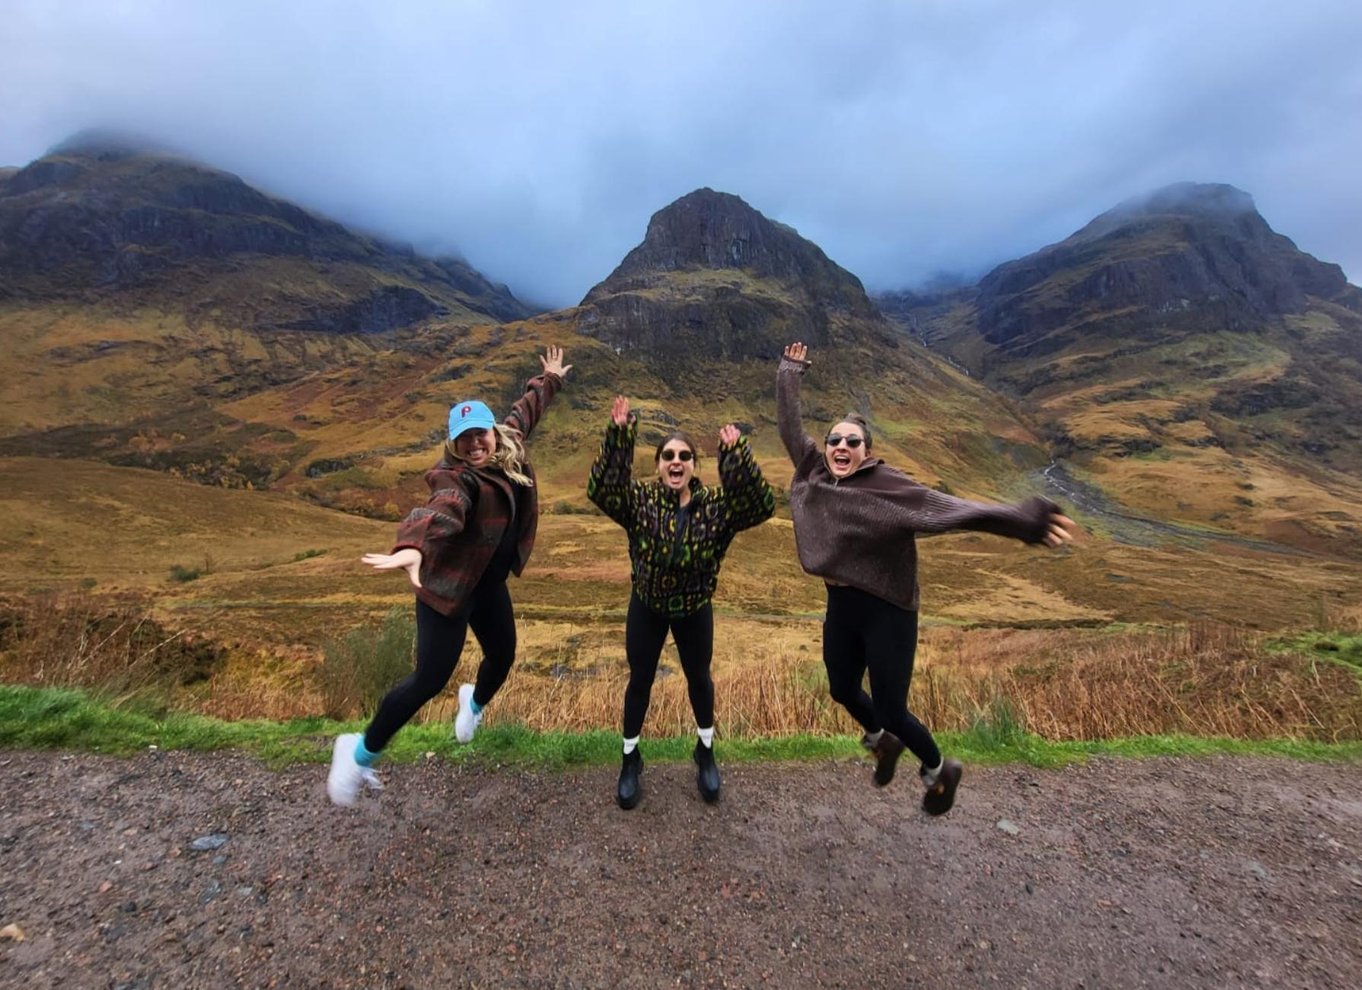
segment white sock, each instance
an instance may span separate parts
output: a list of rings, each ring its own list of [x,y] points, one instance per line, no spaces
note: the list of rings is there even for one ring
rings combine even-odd
[[[633,752],[637,747],[640,739],[639,735],[634,737],[623,739],[623,752],[625,756]]]
[[[935,785],[938,776],[944,765],[944,759],[935,768],[924,771],[922,775],[922,779],[925,785],[930,788]]]
[[[882,737],[884,730],[880,729],[872,733],[866,733],[865,738],[866,743],[871,747],[876,746]]]
[[[700,740],[707,748],[712,748],[714,732],[714,728],[712,726],[708,728],[701,728],[697,727],[697,733]]]

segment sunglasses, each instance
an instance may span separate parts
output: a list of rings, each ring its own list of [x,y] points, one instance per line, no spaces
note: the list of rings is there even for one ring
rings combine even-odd
[[[660,452],[660,459],[668,462],[674,459],[678,459],[683,462],[688,462],[692,460],[694,456],[693,452],[688,449],[679,450],[665,449]]]
[[[857,435],[850,435],[844,436],[837,433],[833,433],[828,435],[825,442],[827,447],[836,447],[844,442],[848,448],[855,449],[861,446],[864,441],[862,437]]]

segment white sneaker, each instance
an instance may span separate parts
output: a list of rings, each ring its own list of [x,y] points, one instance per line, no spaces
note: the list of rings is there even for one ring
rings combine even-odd
[[[382,790],[382,785],[377,775],[372,769],[360,766],[354,759],[355,747],[362,737],[358,732],[337,736],[333,748],[333,756],[327,783],[328,796],[335,805],[346,807],[353,806],[362,787],[367,786],[375,790]]]
[[[482,712],[474,713],[472,709],[472,698],[474,691],[474,684],[464,683],[458,690],[459,706],[454,725],[455,738],[460,743],[467,743],[472,740],[482,717]]]

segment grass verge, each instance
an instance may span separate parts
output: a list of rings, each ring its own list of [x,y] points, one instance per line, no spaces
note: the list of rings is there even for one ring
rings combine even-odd
[[[260,720],[227,721],[189,713],[114,707],[80,690],[0,685],[0,747],[42,749],[56,748],[125,755],[151,749],[205,751],[230,749],[254,754],[272,765],[328,761],[333,735],[343,731],[358,731],[359,723],[313,718],[277,722]],[[1320,761],[1362,761],[1362,742],[1327,743],[1288,739],[1250,740],[1169,735],[1080,742],[1052,742],[1014,727],[1000,733],[993,724],[982,724],[963,732],[937,734],[941,745],[949,754],[975,764],[1025,763],[1043,767],[1079,762],[1095,756],[1138,758],[1168,756],[1257,755]],[[615,764],[619,758],[619,735],[613,731],[539,732],[517,725],[489,726],[469,746],[455,746],[447,724],[413,725],[398,734],[384,757],[390,762],[411,762],[431,754],[452,761],[546,769]],[[791,735],[774,737],[721,739],[720,753],[725,762],[764,761],[820,761],[864,756],[856,736]],[[686,736],[645,740],[643,744],[651,761],[688,760],[695,739]]]

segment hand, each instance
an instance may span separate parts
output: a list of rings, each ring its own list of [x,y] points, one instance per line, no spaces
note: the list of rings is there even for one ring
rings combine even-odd
[[[551,373],[564,378],[573,365],[563,365],[563,352],[561,348],[550,344],[546,349],[546,353],[539,357],[545,373]]]
[[[421,551],[414,548],[404,548],[392,554],[370,553],[363,556],[362,561],[378,570],[405,569],[413,587],[422,588],[419,576],[419,572],[423,558]]]
[[[721,445],[731,447],[735,445],[742,436],[736,425],[730,423],[721,428],[719,436]]]
[[[630,414],[630,408],[628,399],[621,395],[617,395],[614,400],[611,413],[612,422],[616,425],[622,427],[628,425]]]
[[[787,345],[784,351],[784,357],[790,360],[804,364],[811,364],[806,359],[808,348],[802,342],[796,342]]]
[[[1070,518],[1060,513],[1056,512],[1050,514],[1048,532],[1043,541],[1047,547],[1055,548],[1070,542],[1076,533],[1078,528],[1076,523]]]

